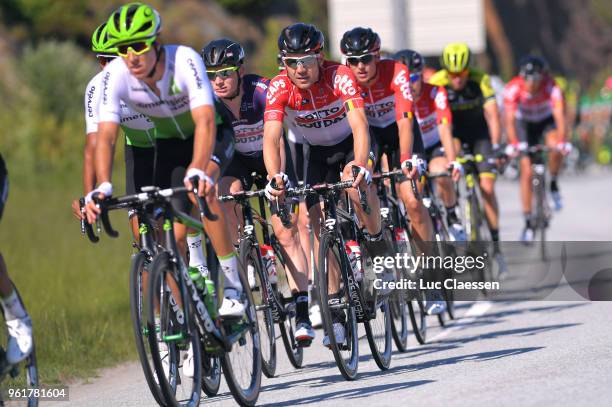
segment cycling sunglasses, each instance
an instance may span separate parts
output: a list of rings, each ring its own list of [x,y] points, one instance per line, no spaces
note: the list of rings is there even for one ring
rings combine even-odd
[[[104,65],[110,62],[116,58],[118,57],[115,55],[97,54],[96,57],[100,63],[104,64]]]
[[[466,77],[468,73],[468,71],[469,70],[465,69],[462,71],[457,73],[451,72],[448,73],[449,77],[452,78],[457,78],[461,77],[462,78]]]
[[[209,79],[209,80],[213,80],[217,77],[224,79],[228,78],[231,74],[239,69],[239,67],[228,67],[230,68],[225,68],[217,70],[207,70],[207,75]]]
[[[296,69],[301,64],[304,68],[308,68],[314,66],[317,61],[317,55],[308,55],[301,57],[283,57],[282,59],[286,66],[292,69]]]
[[[416,73],[411,73],[409,77],[409,81],[412,83],[419,81],[422,77],[422,73],[418,72]]]
[[[370,63],[374,60],[375,54],[369,53],[371,54],[367,54],[356,57],[347,57],[347,60],[348,64],[355,66],[359,64],[361,62],[365,65],[369,64]]]
[[[131,52],[135,55],[141,55],[145,53],[151,49],[151,46],[155,40],[155,38],[151,38],[146,40],[123,44],[117,46],[117,54],[123,57],[127,57],[129,52]]]
[[[530,74],[523,74],[522,76],[525,81],[536,82],[540,81],[542,79],[542,75],[538,73],[532,73]]]

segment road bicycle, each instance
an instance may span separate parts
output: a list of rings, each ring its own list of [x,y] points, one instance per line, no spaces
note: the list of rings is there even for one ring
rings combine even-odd
[[[366,281],[357,281],[355,273],[347,252],[347,240],[357,242],[361,249],[360,263],[365,278],[374,276],[372,255],[368,254],[363,231],[359,228],[355,212],[346,196],[337,204],[346,189],[352,187],[353,181],[343,181],[335,183],[327,183],[290,189],[286,193],[286,197],[301,197],[312,194],[323,198],[324,221],[320,231],[319,244],[318,269],[314,279],[320,296],[321,310],[324,329],[329,338],[329,346],[333,353],[337,366],[345,379],[354,380],[357,374],[359,358],[358,333],[358,323],[363,323],[374,360],[382,371],[390,367],[392,348],[391,319],[389,303],[389,295],[379,295],[376,290],[368,290]],[[340,316],[347,336],[343,343],[337,343],[335,335],[333,313]],[[333,269],[339,272],[339,293],[331,298],[327,287],[338,282],[333,280]],[[360,192],[360,202],[363,209],[368,210],[365,194]]]

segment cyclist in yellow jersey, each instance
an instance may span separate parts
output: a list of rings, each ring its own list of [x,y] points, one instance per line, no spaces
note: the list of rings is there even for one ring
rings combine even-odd
[[[485,213],[494,245],[495,256],[500,268],[500,273],[504,272],[506,267],[499,245],[499,211],[494,187],[497,172],[496,165],[496,156],[500,155],[501,127],[499,114],[494,92],[487,74],[469,67],[471,56],[470,48],[465,43],[452,43],[445,46],[441,59],[443,69],[435,73],[430,79],[431,84],[446,87],[453,118],[453,134],[469,152],[475,155],[482,155],[484,159],[477,164],[480,188],[483,197]]]

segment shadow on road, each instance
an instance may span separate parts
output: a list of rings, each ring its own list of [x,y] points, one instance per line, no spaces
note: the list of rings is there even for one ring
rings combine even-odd
[[[434,382],[433,380],[420,380],[415,381],[396,383],[391,383],[378,385],[368,386],[364,388],[358,388],[346,389],[295,399],[285,402],[281,402],[266,404],[260,404],[263,406],[288,406],[308,404],[337,399],[345,400],[348,399],[358,399],[362,400],[362,398],[379,394],[386,394],[393,391],[411,388]],[[264,388],[267,392],[268,387]]]
[[[514,335],[521,336],[529,336],[538,334],[544,332],[561,329],[582,325],[581,323],[570,323],[568,324],[560,324],[543,326],[520,328],[518,329],[504,330],[481,334],[473,336],[444,339],[439,340],[440,343],[462,343],[462,344],[474,341],[486,339],[492,339],[504,336]]]

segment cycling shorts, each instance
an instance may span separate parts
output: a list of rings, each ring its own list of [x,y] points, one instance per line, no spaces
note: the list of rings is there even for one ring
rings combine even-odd
[[[125,145],[126,184],[126,194],[134,194],[140,192],[142,187],[154,185],[155,159],[154,149],[150,147],[137,147],[129,145]]]
[[[245,190],[250,190],[255,185],[260,189],[266,188],[267,180],[267,172],[262,154],[250,155],[246,155],[236,152],[223,175],[225,177],[232,177],[240,180]],[[297,178],[295,173],[288,142],[285,140],[286,167],[285,171],[293,187],[297,186]],[[253,177],[252,173],[255,173],[261,177]]]
[[[9,184],[8,177],[8,173],[2,156],[0,154],[0,218],[1,220],[5,204],[8,198]]]
[[[289,140],[287,140],[289,148],[291,158],[296,177],[299,182],[304,180],[305,167],[304,169],[305,162],[304,157],[304,144],[300,143]]]
[[[475,156],[480,155],[484,158],[481,161],[475,164],[480,177],[490,177],[495,178],[497,174],[497,169],[496,160],[494,156],[491,141],[488,139],[478,139],[471,142],[461,144],[464,152],[468,152]]]
[[[532,146],[544,143],[544,135],[550,131],[556,129],[556,124],[552,115],[538,122],[530,122],[520,119],[516,120],[517,135],[520,142],[527,142],[529,146]]]
[[[305,184],[310,185],[314,185],[325,182],[328,183],[334,183],[340,181],[342,172],[346,164],[354,159],[353,140],[352,134],[343,141],[335,145],[330,146],[304,145],[305,149]],[[319,203],[318,195],[306,197],[306,202],[308,209]],[[373,151],[377,148],[373,146],[372,150],[368,156],[373,162],[375,158]]]

